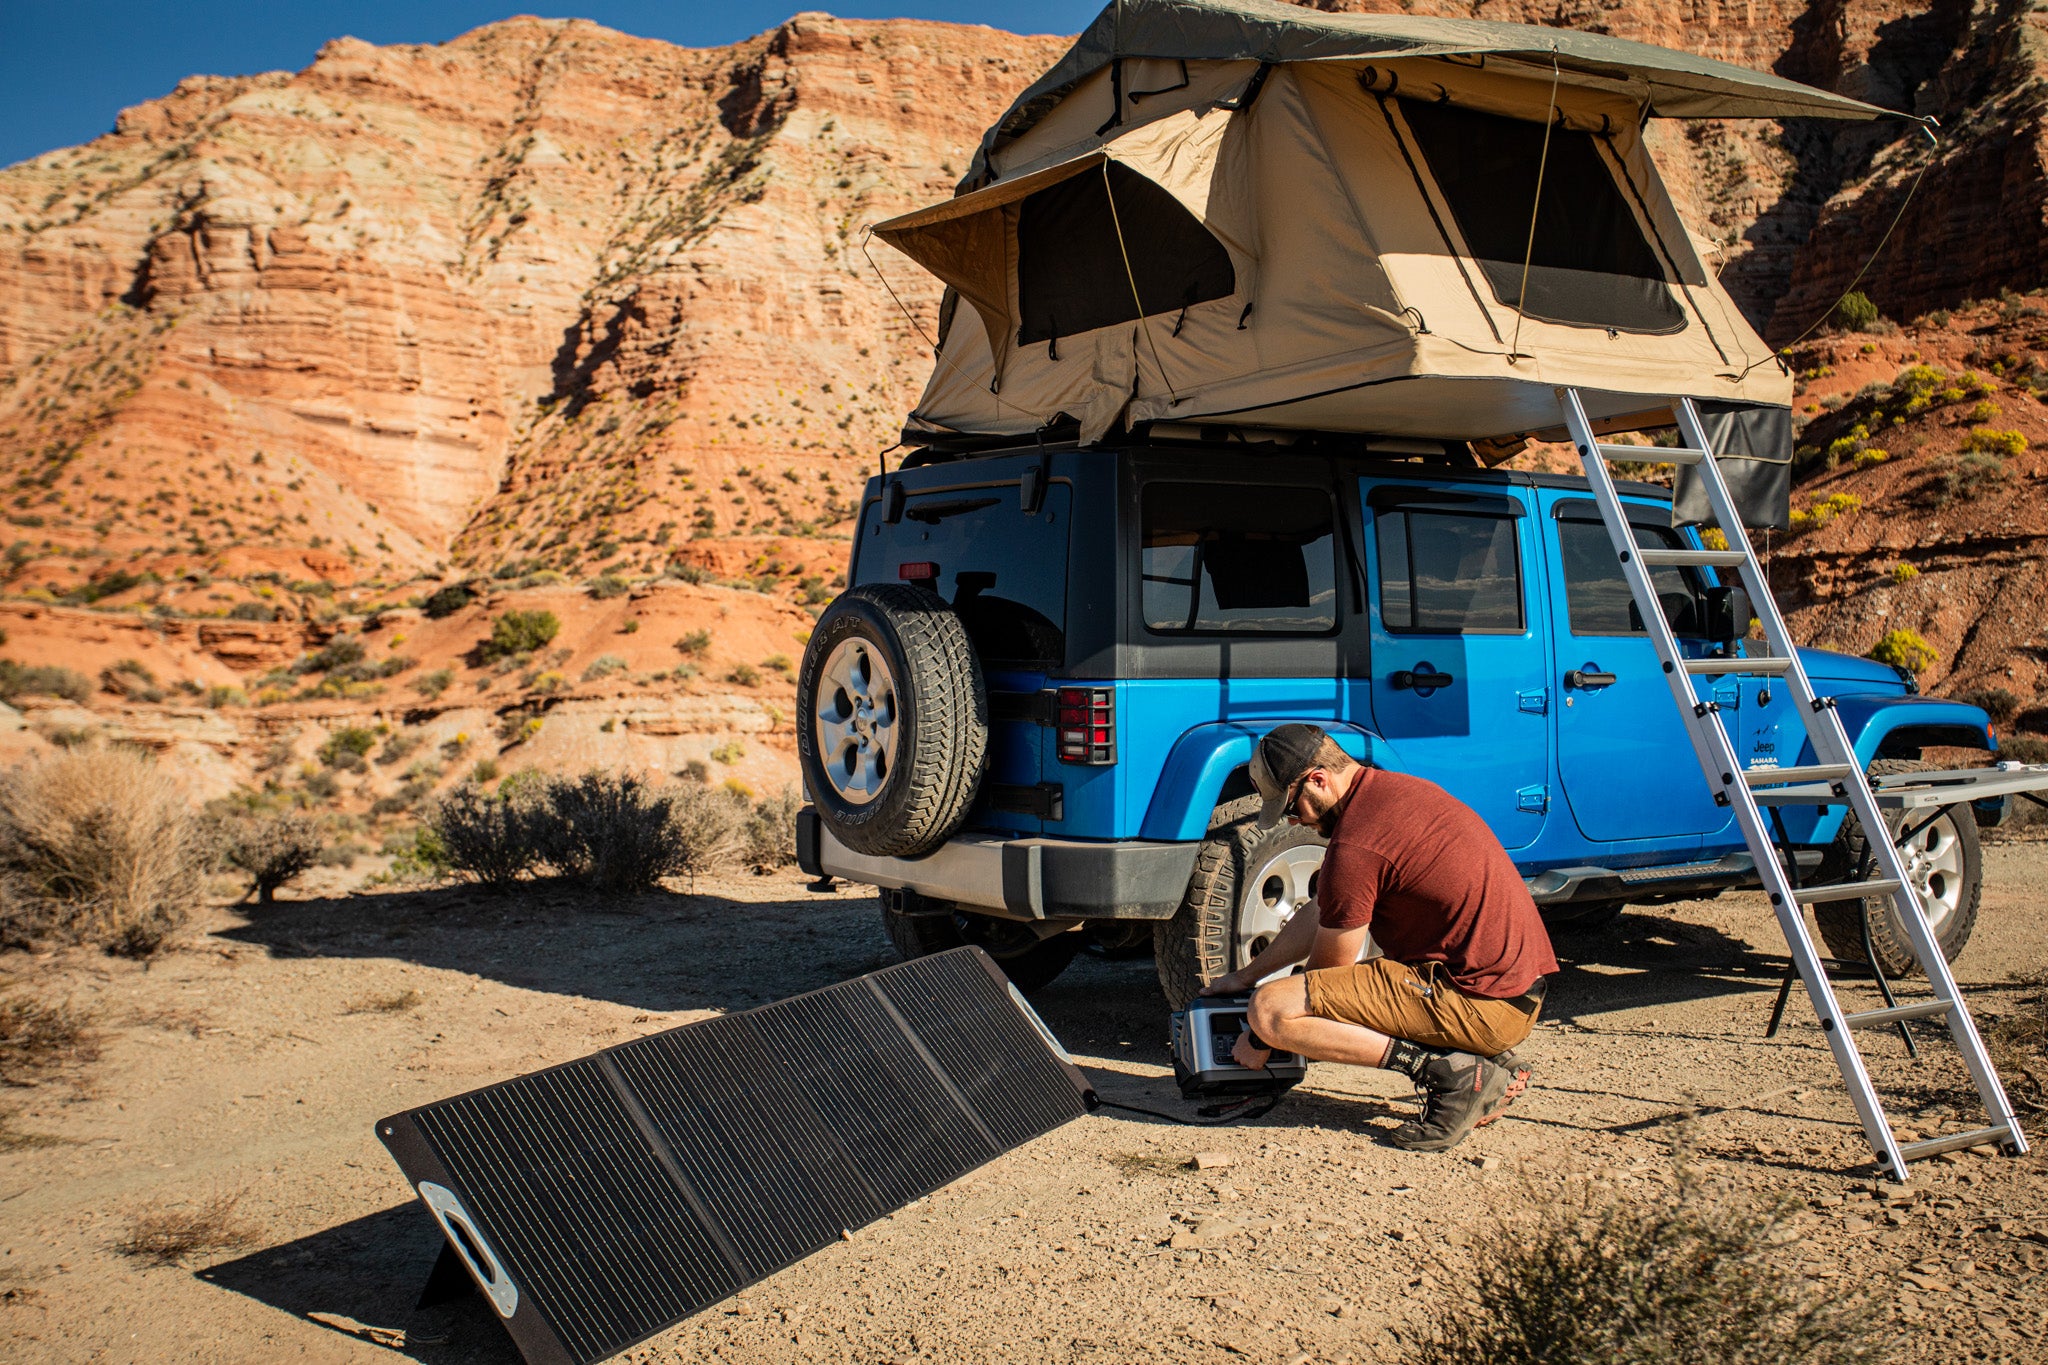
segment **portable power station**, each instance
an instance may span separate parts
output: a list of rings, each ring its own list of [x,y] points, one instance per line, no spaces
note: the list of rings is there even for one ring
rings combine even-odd
[[[1297,1054],[1274,1051],[1264,1069],[1251,1069],[1238,1064],[1231,1055],[1239,1037],[1249,1031],[1248,1010],[1249,995],[1199,998],[1171,1016],[1171,1044],[1176,1078],[1184,1099],[1281,1095],[1305,1078],[1307,1062]]]

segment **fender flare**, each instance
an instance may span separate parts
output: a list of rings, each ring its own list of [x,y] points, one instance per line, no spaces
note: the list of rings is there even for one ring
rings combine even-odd
[[[1249,765],[1256,742],[1270,730],[1297,720],[1288,716],[1245,721],[1203,723],[1189,729],[1175,743],[1164,763],[1139,835],[1146,840],[1198,841],[1206,836],[1211,816],[1231,775]],[[1352,758],[1384,767],[1388,751],[1383,739],[1360,725],[1305,716],[1298,721],[1322,727]]]
[[[1862,767],[1866,768],[1893,747],[1917,747],[1928,744],[1996,748],[1988,716],[1981,708],[1962,702],[1926,696],[1838,695],[1835,708]],[[1833,839],[1847,813],[1842,807],[1827,807],[1812,816],[1785,811],[1788,832],[1799,843],[1824,843]],[[1817,761],[1809,744],[1803,745],[1798,763],[1809,764]],[[1796,825],[1812,819],[1811,831],[1801,835]]]

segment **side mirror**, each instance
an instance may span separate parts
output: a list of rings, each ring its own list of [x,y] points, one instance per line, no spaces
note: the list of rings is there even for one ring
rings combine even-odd
[[[1729,648],[1748,634],[1748,624],[1753,614],[1752,605],[1745,589],[1739,585],[1725,584],[1707,588],[1703,592],[1705,607],[1704,637]]]

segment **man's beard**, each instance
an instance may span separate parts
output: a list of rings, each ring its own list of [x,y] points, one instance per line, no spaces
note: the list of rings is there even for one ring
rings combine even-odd
[[[1316,817],[1309,825],[1318,835],[1327,840],[1333,837],[1337,821],[1338,809],[1333,806]]]

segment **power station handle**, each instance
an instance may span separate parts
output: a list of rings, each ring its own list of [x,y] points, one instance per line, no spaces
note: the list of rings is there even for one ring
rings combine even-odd
[[[1588,688],[1609,686],[1617,683],[1617,677],[1614,673],[1573,669],[1564,674],[1564,682],[1567,687],[1578,688]]]
[[[1390,678],[1391,686],[1398,690],[1415,688],[1428,689],[1446,688],[1454,683],[1454,677],[1448,673],[1401,670],[1393,673]]]

